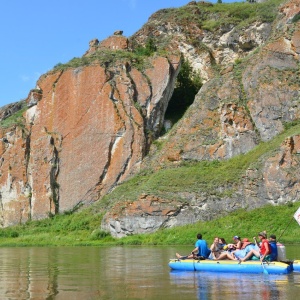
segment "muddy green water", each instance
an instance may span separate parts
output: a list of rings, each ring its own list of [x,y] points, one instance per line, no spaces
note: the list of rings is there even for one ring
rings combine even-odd
[[[287,275],[267,275],[203,273],[191,272],[171,272],[168,266],[169,259],[174,257],[175,252],[188,253],[191,247],[175,247],[170,246],[166,247],[66,247],[0,248],[0,299],[49,299],[78,299],[82,300],[91,299],[171,299],[294,299],[299,299],[300,291],[300,273],[294,273]],[[288,259],[300,259],[300,246],[287,246],[286,251]]]

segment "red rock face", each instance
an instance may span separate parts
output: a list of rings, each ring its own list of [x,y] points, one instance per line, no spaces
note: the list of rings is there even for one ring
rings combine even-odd
[[[78,68],[45,75],[37,83],[42,93],[41,99],[26,112],[26,129],[1,134],[11,138],[9,145],[2,141],[2,163],[1,170],[3,174],[0,181],[2,200],[2,227],[29,219],[38,219],[47,217],[49,213],[53,214],[72,209],[77,205],[90,203],[98,199],[127,177],[134,169],[138,168],[141,161],[144,156],[148,130],[155,132],[161,128],[165,110],[172,92],[177,70],[181,58],[173,59],[172,66],[167,59],[159,57],[153,60],[150,70],[145,70],[147,77],[133,67],[129,72],[126,64],[114,67],[108,71],[99,65]],[[26,194],[26,186],[30,192]]]
[[[124,50],[128,48],[128,40],[127,38],[120,35],[115,35],[106,39],[100,43],[99,47],[101,48],[105,48],[113,50]]]
[[[14,128],[16,129],[5,130],[1,132],[1,136],[2,144],[1,142],[0,181],[0,194],[1,196],[0,201],[1,205],[0,226],[7,226],[27,221],[30,216],[30,188],[27,184],[27,176],[26,163],[25,163],[27,155],[26,150],[26,139],[24,139],[24,131],[20,128]]]
[[[288,138],[285,141],[281,146],[280,150],[275,156],[268,159],[265,164],[263,171],[263,178],[266,189],[267,196],[273,204],[281,203],[284,198],[284,202],[293,201],[298,198],[298,194],[300,189],[300,176],[298,171],[300,162],[299,158],[300,148],[300,136],[296,135]]]
[[[287,19],[289,19],[293,17],[297,14],[300,13],[300,4],[298,0],[291,0],[289,1],[281,7],[280,11],[284,14]]]
[[[117,34],[109,37],[106,39],[100,42],[96,39],[91,40],[89,44],[89,50],[84,54],[86,55],[90,55],[94,53],[98,50],[100,49],[119,50],[126,50],[128,49],[128,45],[129,43],[127,38],[121,35]]]

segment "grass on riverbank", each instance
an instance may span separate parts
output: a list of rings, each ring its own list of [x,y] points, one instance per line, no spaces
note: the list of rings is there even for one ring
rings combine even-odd
[[[99,214],[91,214],[88,210],[78,213],[70,215],[60,215],[53,218],[39,221],[33,221],[26,224],[12,227],[0,230],[0,246],[94,246],[117,245],[194,245],[196,235],[199,231],[209,243],[213,240],[214,236],[224,237],[229,243],[232,239],[232,235],[239,235],[251,239],[260,231],[265,230],[270,234],[282,235],[280,241],[284,243],[296,244],[300,242],[300,227],[294,219],[293,216],[300,205],[300,202],[285,205],[275,206],[270,205],[250,211],[243,210],[239,210],[221,218],[207,222],[200,222],[185,226],[168,229],[162,229],[153,234],[135,235],[119,239],[113,238],[108,234],[98,229],[102,216]]]

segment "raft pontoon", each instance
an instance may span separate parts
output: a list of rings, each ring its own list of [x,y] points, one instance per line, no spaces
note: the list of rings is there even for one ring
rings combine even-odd
[[[293,268],[295,272],[300,272],[300,260],[294,260],[293,263]]]
[[[254,261],[250,260],[243,262],[232,260],[222,260],[218,261],[212,260],[199,260],[187,259],[183,260],[177,259],[170,259],[169,266],[172,270],[193,271],[223,272],[248,273],[257,273],[280,274],[290,274],[293,270],[293,265],[275,261],[273,262],[264,262],[263,264],[259,261]]]

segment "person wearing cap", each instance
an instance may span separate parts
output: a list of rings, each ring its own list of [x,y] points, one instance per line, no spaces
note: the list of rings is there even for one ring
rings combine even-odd
[[[254,256],[257,258],[259,258],[261,262],[265,260],[270,261],[271,259],[271,255],[270,257],[271,252],[271,248],[267,239],[267,236],[265,232],[261,232],[258,234],[259,240],[260,238],[261,243],[259,247],[259,251],[252,249],[250,252],[249,251],[245,257],[240,259],[241,262],[245,261],[252,258]],[[255,243],[257,244],[256,238],[254,236]]]
[[[274,235],[270,235],[269,240],[269,242],[271,250],[271,261],[277,261],[278,255],[277,245],[276,236]]]
[[[228,250],[230,252],[241,249],[242,245],[242,242],[239,236],[237,236],[237,235],[233,237],[233,239],[234,243],[228,244],[225,250]]]

